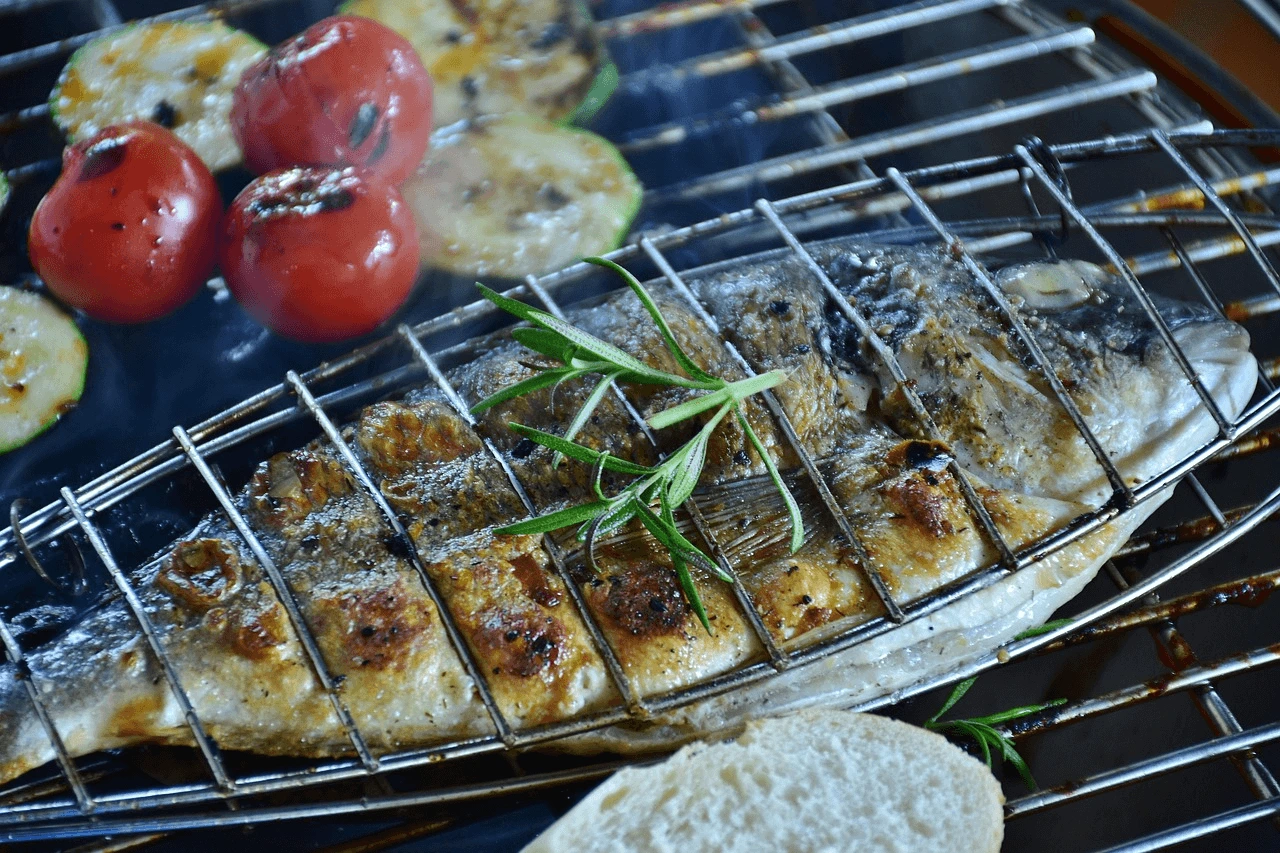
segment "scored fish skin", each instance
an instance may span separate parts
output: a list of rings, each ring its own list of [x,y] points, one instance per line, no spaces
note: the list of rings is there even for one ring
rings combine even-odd
[[[1022,547],[1104,501],[1100,469],[976,282],[945,252],[838,240],[810,247],[816,259],[901,359],[944,439],[938,444],[921,431],[883,367],[798,259],[778,254],[749,259],[687,279],[754,368],[789,372],[775,393],[896,599],[906,603],[999,558],[968,510],[946,462],[958,459],[992,519],[1012,547]],[[503,714],[516,726],[544,723],[621,702],[539,536],[495,537],[492,529],[525,516],[520,500],[474,430],[430,387],[366,407],[342,432],[408,530],[427,574],[438,585]],[[492,732],[493,727],[410,560],[326,441],[267,460],[235,500],[293,590],[354,721],[375,753]],[[204,728],[222,748],[305,756],[350,755],[352,746],[313,674],[286,614],[250,551],[218,513],[132,575]],[[1086,264],[1042,264],[999,278],[1128,481],[1141,482],[1212,438],[1216,428],[1123,284]],[[992,648],[1047,615],[1080,588],[1158,503],[1159,498],[991,588],[827,660],[638,727],[618,727],[569,745],[581,749],[646,747],[728,725],[743,716],[790,705],[868,698]],[[865,573],[761,403],[751,398],[745,414],[789,481],[806,518],[806,546],[788,555],[786,511],[737,424],[728,418],[714,436],[697,499],[778,643],[802,642],[883,614]],[[635,528],[598,545],[598,573],[587,568],[568,530],[550,535],[567,550],[570,572],[638,693],[683,686],[763,655],[728,586],[705,575],[696,578],[715,633],[705,633],[685,602],[662,548]],[[191,743],[182,714],[124,604],[116,598],[28,658],[35,680],[71,755],[142,742]],[[477,429],[496,444],[542,513],[591,498],[589,467],[571,462],[552,468],[549,454],[506,428],[510,420],[561,431],[593,383],[585,380],[517,399],[485,412]],[[1243,329],[1181,304],[1162,305],[1197,370],[1228,417],[1240,413],[1252,393],[1256,370]],[[0,781],[52,760],[53,753],[12,666],[0,667]],[[629,291],[569,314],[574,323],[661,368],[676,369],[656,330]],[[478,343],[476,358],[450,371],[450,381],[472,402],[530,375],[546,363],[502,334]],[[693,360],[726,379],[741,375],[717,337],[668,289],[655,285],[653,295]],[[608,395],[578,440],[626,459],[652,463],[656,454],[620,404]],[[645,416],[686,398],[681,388],[628,387],[628,397]],[[682,423],[659,436],[669,450],[698,426]]]

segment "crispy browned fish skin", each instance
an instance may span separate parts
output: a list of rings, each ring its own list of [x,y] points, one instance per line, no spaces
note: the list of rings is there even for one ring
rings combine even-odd
[[[819,253],[899,352],[920,370],[922,388],[950,446],[927,441],[899,411],[895,394],[816,285],[785,263],[694,281],[757,369],[780,367],[792,376],[777,392],[894,595],[907,602],[996,559],[996,552],[967,510],[946,462],[954,446],[968,460],[983,506],[1015,549],[1067,521],[1086,507],[1075,499],[1092,488],[1085,474],[1054,495],[1042,447],[1076,467],[1081,450],[1062,429],[1063,419],[955,263],[927,252],[834,246]],[[492,528],[524,516],[520,502],[475,432],[429,389],[365,408],[343,432],[414,539],[419,559],[444,596],[504,715],[517,726],[537,725],[620,701],[539,537],[494,537]],[[290,584],[358,727],[375,752],[487,733],[493,728],[410,561],[329,445],[317,442],[265,462],[236,500]],[[135,573],[141,596],[210,735],[224,748],[309,756],[350,754],[351,744],[311,672],[288,618],[252,555],[220,516],[211,516],[188,537]],[[782,506],[736,424],[729,419],[711,444],[700,498],[715,535],[735,562],[773,637],[784,643],[881,615],[855,551],[840,536],[809,484],[792,474],[810,537],[804,550],[789,556]],[[601,546],[596,574],[573,552],[570,569],[635,688],[642,694],[675,688],[761,656],[761,650],[724,583],[697,578],[715,633],[704,633],[682,597],[666,558],[648,537],[633,530]],[[72,755],[139,742],[191,743],[182,716],[125,608],[115,601],[29,659],[38,684]],[[541,511],[590,498],[589,472],[574,463],[551,468],[548,455],[505,428],[511,420],[560,429],[590,387],[583,383],[519,399],[485,413],[479,430],[499,445]],[[1105,360],[1087,347],[1077,354],[1067,316],[1041,319],[1046,346],[1063,358],[1086,416],[1106,416],[1106,393],[1132,397],[1170,379],[1168,360],[1130,319],[1114,328]],[[11,667],[0,671],[0,779],[12,778],[53,756]],[[575,315],[576,322],[665,368],[675,368],[653,327],[626,294]],[[536,371],[539,360],[500,335],[450,376],[468,399],[477,400]],[[1050,590],[1081,583],[1128,533],[1123,525],[1102,532],[1023,577]],[[624,458],[652,462],[655,453],[616,401],[607,397],[580,440]],[[672,294],[656,291],[664,311],[693,358],[724,377],[738,374],[720,342]],[[754,427],[785,471],[800,465],[755,400],[745,407]],[[1025,448],[1003,454],[984,430],[991,415],[1025,425]],[[941,393],[949,376],[981,396],[1001,392],[999,412],[956,404]],[[631,399],[645,415],[678,402],[683,390],[629,388]],[[1009,375],[993,378],[979,369],[956,374],[957,352],[981,349]],[[1134,411],[1135,431],[1180,414]],[[691,423],[663,433],[673,447],[695,427]],[[1168,455],[1134,462],[1137,480]],[[1034,487],[1016,489],[1019,463]]]

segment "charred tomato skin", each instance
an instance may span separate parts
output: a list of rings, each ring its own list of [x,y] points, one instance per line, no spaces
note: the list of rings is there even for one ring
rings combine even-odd
[[[428,148],[432,119],[432,81],[411,44],[397,33],[372,19],[349,16],[334,16],[323,20],[275,48],[243,73],[232,104],[232,125],[249,169],[259,173],[295,165],[361,166],[397,185],[413,173]]]
[[[297,167],[268,173],[252,181],[233,201],[223,223],[219,262],[230,291],[250,315],[281,336],[308,343],[334,342],[368,333],[392,315],[409,295],[418,271],[419,247],[413,217],[397,188],[356,168]]]
[[[139,121],[110,126],[64,151],[62,173],[35,210],[28,234],[28,250],[33,267],[57,298],[97,319],[119,323],[145,322],[167,315],[191,299],[207,279],[216,258],[222,203],[216,182],[197,154],[170,131],[150,122]]]

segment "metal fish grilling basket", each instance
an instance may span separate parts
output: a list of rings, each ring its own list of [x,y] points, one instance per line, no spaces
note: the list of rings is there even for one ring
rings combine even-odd
[[[424,289],[393,332],[347,352],[269,340],[240,316],[217,283],[179,315],[138,331],[88,324],[103,391],[40,443],[0,461],[0,487],[13,505],[10,527],[0,533],[0,645],[19,670],[58,761],[0,790],[0,839],[56,847],[111,834],[114,846],[182,844],[180,830],[255,827],[245,846],[280,844],[281,821],[306,818],[312,846],[384,829],[330,849],[383,849],[447,829],[454,849],[515,849],[549,820],[560,789],[602,778],[621,762],[547,757],[532,748],[585,731],[654,715],[825,659],[1023,570],[1176,484],[1175,493],[1046,633],[1015,640],[962,667],[863,705],[920,720],[938,703],[938,688],[984,672],[971,697],[993,709],[1065,695],[1067,703],[1006,725],[1044,789],[1027,793],[1009,773],[1006,849],[1128,850],[1273,849],[1280,821],[1280,786],[1270,768],[1280,756],[1280,688],[1269,666],[1280,661],[1271,592],[1279,582],[1268,523],[1280,505],[1280,466],[1268,451],[1277,436],[1280,287],[1273,248],[1280,238],[1272,197],[1280,130],[1218,129],[1183,92],[1098,33],[1135,33],[1161,57],[1206,82],[1245,124],[1280,129],[1280,118],[1196,52],[1126,3],[1096,3],[1068,19],[1051,3],[981,0],[825,4],[778,0],[690,0],[649,9],[601,2],[592,11],[622,74],[618,92],[596,124],[629,157],[648,190],[632,240],[609,256],[641,276],[668,282],[711,327],[715,321],[684,282],[694,271],[768,249],[795,255],[825,290],[835,289],[805,246],[821,238],[854,233],[890,243],[940,243],[984,281],[983,259],[1056,256],[1088,259],[1118,271],[1171,348],[1177,347],[1149,294],[1193,299],[1249,328],[1261,375],[1250,405],[1230,419],[1199,389],[1218,426],[1216,437],[1155,478],[1130,488],[1095,441],[1089,442],[1115,487],[1111,502],[1029,547],[1012,549],[975,500],[972,517],[1005,557],[926,597],[901,602],[878,586],[886,615],[823,639],[780,647],[739,585],[736,599],[767,656],[686,688],[639,696],[580,597],[572,595],[623,701],[610,709],[524,729],[505,719],[438,591],[417,567],[493,723],[493,734],[383,754],[368,748],[296,603],[289,615],[353,745],[351,759],[279,760],[223,754],[208,735],[126,573],[210,509],[226,513],[288,608],[293,597],[231,496],[253,461],[323,433],[381,512],[389,534],[407,541],[406,530],[336,426],[358,406],[430,382],[469,420],[468,405],[445,371],[470,356],[466,340],[504,321],[455,280]],[[77,579],[127,601],[198,746],[70,758],[23,658],[49,631],[29,615],[39,608],[62,615],[84,605],[71,589]],[[35,201],[56,175],[58,143],[42,100],[68,53],[130,17],[222,17],[275,41],[331,10],[295,0],[244,0],[172,10],[151,2],[0,0],[1,161],[15,194],[3,221],[3,275],[30,280],[20,237]],[[593,266],[582,264],[508,285],[507,294],[557,313],[613,286]],[[781,406],[767,396],[770,413],[848,541],[859,540]],[[1007,332],[1023,342],[1048,378],[1056,372],[1013,314]],[[485,443],[533,514],[537,509],[492,443]],[[1059,383],[1053,388],[1079,431],[1090,432]],[[894,362],[888,368],[911,395],[911,375]],[[1274,20],[1267,3],[1247,4],[1264,21]],[[722,338],[744,372],[752,366]],[[1184,357],[1187,383],[1200,383]]]

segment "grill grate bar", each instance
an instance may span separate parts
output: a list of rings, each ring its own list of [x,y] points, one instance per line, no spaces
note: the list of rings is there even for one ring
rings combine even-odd
[[[718,567],[732,579],[730,586],[740,609],[767,654],[774,669],[783,670],[790,665],[790,656],[779,647],[763,622],[762,617],[750,594],[746,589],[718,539],[707,523],[698,500],[691,496],[684,505],[698,534],[709,547]],[[666,458],[651,428],[622,389],[613,381],[610,388],[660,459]],[[534,276],[529,276],[526,283],[531,292],[540,300],[553,315],[562,320],[566,319],[563,310],[545,289],[540,286]]]
[[[1280,568],[1267,572],[1207,587],[1193,593],[1147,605],[1083,627],[1037,650],[1037,653],[1049,653],[1107,636],[1121,633],[1229,604],[1244,607],[1258,607],[1280,584]]]
[[[863,543],[834,495],[812,456],[804,445],[785,409],[771,390],[767,390],[760,395],[787,442],[802,464],[808,477],[815,487],[825,507],[852,548],[859,565],[885,609],[890,620],[900,624],[906,618],[884,579],[867,552]],[[640,246],[651,258],[667,280],[722,343],[729,355],[749,377],[757,375],[755,369],[728,338],[718,323],[657,248],[646,238],[642,238]]]
[[[1169,752],[1144,761],[1135,762],[1127,766],[1106,771],[1064,785],[1050,787],[1008,802],[1005,807],[1006,819],[1017,818],[1138,782],[1220,757],[1231,755],[1280,739],[1280,723],[1272,723]]]
[[[1253,821],[1280,814],[1280,797],[1219,813],[1221,814],[1191,822],[1182,826],[1149,835],[1142,839],[1108,848],[1098,853],[1144,853],[1166,849],[1194,839],[1226,831]]]
[[[894,379],[896,390],[900,391],[912,411],[914,417],[929,439],[945,446],[945,441],[892,350],[862,315],[835,286],[826,273],[785,224],[768,201],[761,199],[755,205],[769,221],[794,253],[801,259],[828,296],[835,302],[845,317],[853,323]],[[948,462],[948,471],[957,483],[971,514],[978,522],[988,539],[996,548],[1000,555],[1000,561],[1007,571],[1014,571],[1020,563],[979,498],[968,476],[952,456]]]
[[[48,767],[31,781],[6,787],[4,794],[0,799],[6,806],[31,802],[50,796],[65,793],[69,788],[64,776],[55,764]],[[98,759],[90,759],[82,763],[78,770],[81,779],[91,784],[99,781],[107,777],[114,762],[110,760]]]
[[[1274,427],[1269,429],[1259,430],[1243,437],[1222,451],[1215,457],[1215,461],[1223,461],[1244,457],[1268,450],[1275,446],[1280,437],[1280,427]],[[1264,371],[1270,379],[1280,378],[1280,359],[1264,364]]]
[[[1115,555],[1116,559],[1132,560],[1145,557],[1157,550],[1175,545],[1202,540],[1220,531],[1222,527],[1217,520],[1210,516],[1206,516],[1166,528],[1157,529],[1134,537]],[[1229,510],[1224,514],[1228,524],[1233,523],[1246,514],[1256,509],[1258,505],[1254,504]]]
[[[1280,276],[1270,261],[1255,241],[1251,233],[1209,183],[1172,144],[1164,132],[1156,129],[1151,132],[1151,138],[1159,147],[1195,185],[1203,197],[1211,203],[1236,232],[1244,243],[1249,253],[1266,278],[1273,290],[1280,294]]]
[[[0,56],[0,76],[6,75],[25,70],[47,60],[67,55],[98,37],[122,29],[124,24],[103,27],[95,31],[17,51]],[[242,14],[259,8],[281,4],[287,0],[225,0],[221,2],[203,3],[139,19],[132,23],[147,23],[198,19],[209,20]]]
[[[1225,415],[1205,386],[1150,297],[1134,273],[1110,244],[1101,235],[1065,192],[1057,185],[1027,148],[1019,144],[1014,150],[1031,170],[1041,185],[1051,194],[1068,216],[1075,221],[1109,261],[1113,269],[1122,277],[1156,329],[1171,354],[1205,406],[1218,425],[1220,433],[1224,438],[1234,438],[1237,429]],[[1201,187],[1202,192],[1208,189],[1207,184]]]
[[[344,465],[375,505],[394,534],[404,547],[410,563],[437,610],[450,644],[461,661],[468,676],[474,683],[484,705],[496,728],[499,738],[509,747],[515,743],[510,725],[499,707],[472,651],[468,645],[444,597],[425,567],[415,544],[402,523],[340,432],[295,371],[288,371],[286,379],[301,403],[315,420],[328,440],[337,451]]]
[[[1035,653],[1068,637],[1080,628],[1111,616],[1160,586],[1178,577],[1229,547],[1256,528],[1280,509],[1280,488],[1276,488],[1255,507],[1218,535],[1201,543],[1197,547],[1107,600],[1076,615],[1070,623],[1020,640],[1015,639],[998,649],[980,656],[953,671],[943,679],[927,679],[899,690],[891,695],[857,703],[851,710],[871,711],[918,695],[945,683],[951,683],[973,676],[1022,656]],[[1213,442],[1186,462],[1134,490],[1139,502],[1171,484],[1206,458],[1224,443]],[[1072,706],[1063,706],[1046,715],[1022,721],[1017,731],[1022,734],[1030,722],[1038,719],[1043,723],[1061,718]],[[1244,421],[1252,425],[1275,412],[1270,406],[1245,416]],[[1097,529],[1100,523],[1088,525],[1087,530]],[[1033,562],[1039,549],[1031,549]],[[1242,663],[1248,669],[1248,660]]]
[[[1237,236],[1194,241],[1185,245],[1187,256],[1198,262],[1226,258],[1246,252],[1246,245]],[[1157,251],[1133,256],[1123,260],[1121,264],[1137,276],[1174,269],[1180,265],[1177,255],[1166,251]],[[1228,317],[1239,322],[1255,317],[1280,311],[1280,297],[1266,297],[1229,303],[1225,306]],[[1255,244],[1262,248],[1280,245],[1280,228],[1253,234]]]
[[[685,60],[676,66],[641,70],[624,76],[622,84],[632,86],[652,78],[674,82],[690,76],[706,78],[749,68],[759,64],[792,59],[803,55],[977,12],[1009,2],[1009,0],[931,0],[875,12],[777,38],[759,47],[734,48]]]
[[[562,550],[550,536],[543,536],[543,543],[555,568],[608,671],[616,689],[633,715],[644,716],[647,712],[628,679],[614,650],[569,572]],[[526,488],[516,475],[508,461],[487,436],[480,435],[477,422],[460,394],[449,381],[434,359],[407,325],[401,325],[398,330],[409,346],[415,359],[424,366],[455,412],[479,435],[488,454],[499,466],[531,518],[538,514]]]
[[[598,779],[627,765],[623,761],[570,770],[529,775],[496,783],[460,786],[442,791],[426,791],[391,795],[383,798],[366,798],[276,806],[265,806],[253,812],[165,814],[148,817],[128,816],[112,822],[111,831],[118,834],[171,831],[247,825],[253,823],[348,815],[365,815],[387,810],[418,808],[454,803],[476,798],[519,794],[561,785]],[[21,827],[0,831],[0,840],[12,842],[36,840],[49,840],[102,835],[103,826],[85,821],[65,821],[41,827]]]
[[[1244,653],[1229,656],[1210,663],[1196,665],[1128,687],[1078,702],[1055,707],[1039,714],[999,726],[1005,733],[1017,738],[1036,734],[1133,705],[1153,700],[1165,695],[1189,690],[1214,681],[1280,663],[1280,649],[1268,646]],[[1138,588],[1136,584],[1126,589],[1127,593]]]
[[[1184,184],[1140,195],[1133,201],[1116,205],[1112,208],[1116,213],[1158,211],[1172,209],[1203,209],[1206,200],[1201,188]],[[1268,169],[1242,175],[1234,176],[1209,182],[1210,187],[1216,195],[1237,195],[1273,185],[1280,180],[1280,169]]]
[[[750,124],[776,121],[979,71],[992,69],[1092,43],[1095,38],[1093,30],[1083,26],[1062,26],[1043,35],[1027,35],[960,51],[813,88],[807,92],[793,94],[781,100],[759,100],[749,109],[736,108],[691,120],[672,122],[629,134],[617,148],[624,153],[641,152],[718,132],[737,124]]]
[[[1228,319],[1227,308],[1212,289],[1198,265],[1191,257],[1181,239],[1168,227],[1164,227],[1159,229],[1169,243],[1181,266],[1188,274],[1204,300],[1221,318]],[[1268,393],[1273,391],[1275,386],[1268,374],[1266,365],[1259,361],[1258,366],[1259,383]]]
[[[969,251],[963,242],[951,232],[900,171],[892,167],[887,170],[886,175],[910,201],[913,208],[933,229],[944,244],[959,252],[959,259],[997,307],[1004,319],[1012,327],[1019,342],[1025,347],[1054,393],[1055,398],[1087,445],[1105,474],[1115,496],[1129,506],[1133,500],[1132,493],[1066,389],[1052,363],[1003,293]]]
[[[1083,72],[1095,80],[1108,80],[1131,67],[1124,61],[1102,50],[1085,48],[1066,52],[1064,56]],[[1019,2],[1002,5],[993,9],[993,14],[1023,32],[1039,33],[1058,23],[1057,19],[1039,10],[1032,4]],[[1130,103],[1153,127],[1168,127],[1176,122],[1187,120],[1187,111],[1175,109],[1148,90],[1136,93]]]
[[[0,4],[0,15],[4,15],[20,13],[37,10],[62,1],[60,0],[3,0]]]
[[[236,506],[229,492],[196,447],[187,433],[180,426],[173,429],[175,438],[263,570],[283,607],[303,648],[313,673],[326,694],[340,723],[366,771],[372,773],[378,770],[378,760],[371,754],[348,709],[340,696],[335,683],[325,663],[318,644],[302,616],[301,609],[292,589],[241,512]]]
[[[1275,4],[1269,0],[1238,0],[1269,32],[1275,39],[1280,39],[1280,12],[1275,8]]]
[[[90,795],[74,760],[68,752],[37,686],[34,682],[34,676],[16,639],[7,623],[0,618],[0,641],[8,658],[17,671],[17,677],[22,683],[43,730],[54,752],[57,764],[73,795],[76,808],[82,815],[95,811],[96,804]]]
[[[136,592],[125,576],[97,527],[91,522],[69,488],[63,487],[60,492],[62,498],[119,590],[153,654],[160,665],[168,689],[182,711],[186,723],[210,772],[219,788],[229,791],[235,788],[223,765],[218,747],[211,741],[199,719],[155,628]]]
[[[750,10],[780,3],[786,0],[695,0],[691,2],[668,3],[656,8],[620,16],[597,23],[597,33],[604,39],[622,38],[657,32],[723,16],[737,10]]]
[[[99,27],[103,28],[120,26],[123,22],[123,18],[112,0],[86,0],[93,16]]]
[[[0,115],[0,134],[8,134],[26,125],[41,121],[51,116],[48,102],[39,104],[6,113]]]
[[[799,95],[810,93],[814,90],[812,85],[788,57],[766,59],[763,63],[764,69],[780,94]],[[735,22],[737,29],[744,41],[750,48],[760,51],[765,50],[777,42],[777,38],[759,16],[754,11],[748,10],[735,15]],[[849,138],[840,124],[829,112],[824,110],[810,115],[807,124],[815,139],[827,144],[845,141]],[[849,180],[853,175],[846,171],[841,171],[841,180]]]
[[[1134,94],[1155,87],[1158,79],[1151,72],[1139,71],[1125,74],[1103,82],[1089,82],[1067,85],[1029,96],[967,110],[834,144],[825,145],[724,170],[702,178],[677,183],[646,192],[646,202],[653,205],[696,200],[708,195],[746,189],[754,185],[775,182],[813,172],[908,149],[1076,108],[1091,103]]]
[[[1191,688],[1191,696],[1202,716],[1214,734],[1219,737],[1237,734],[1243,730],[1238,720],[1211,681]],[[1192,648],[1171,619],[1154,625],[1153,638],[1160,651],[1160,660],[1175,674],[1196,663],[1197,659]],[[1258,799],[1266,799],[1280,794],[1280,788],[1270,770],[1252,751],[1231,756],[1231,762]],[[1129,577],[1117,567],[1114,561],[1108,561],[1106,569],[1121,591],[1129,588]],[[1142,603],[1148,606],[1158,606],[1161,598],[1153,592],[1141,598]],[[1214,515],[1221,517],[1221,512],[1210,499],[1206,504]]]

